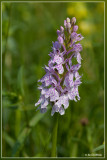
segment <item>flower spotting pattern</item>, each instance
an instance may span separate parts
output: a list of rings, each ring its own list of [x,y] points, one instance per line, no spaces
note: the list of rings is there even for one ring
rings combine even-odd
[[[41,112],[44,113],[47,111],[47,107],[50,103],[52,107],[51,114],[53,116],[55,112],[59,112],[61,116],[65,113],[65,109],[67,109],[69,105],[69,101],[72,100],[76,101],[81,99],[80,98],[78,88],[81,83],[81,77],[78,72],[81,66],[81,56],[80,52],[82,49],[82,45],[78,42],[80,41],[84,38],[82,35],[77,33],[78,27],[79,26],[75,25],[76,22],[76,18],[74,17],[71,19],[67,18],[64,22],[64,27],[60,26],[60,30],[57,30],[57,34],[58,36],[57,41],[53,42],[52,51],[49,55],[51,58],[48,63],[48,66],[43,67],[45,68],[46,74],[38,81],[42,83],[41,84],[38,88],[39,89],[41,93],[40,98],[36,104],[34,105],[36,106],[40,106],[36,109],[40,109]],[[76,63],[74,63],[74,62],[76,58]]]

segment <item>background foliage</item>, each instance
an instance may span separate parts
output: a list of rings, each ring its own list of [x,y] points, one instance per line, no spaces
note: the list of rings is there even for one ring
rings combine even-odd
[[[58,135],[58,143],[57,147],[58,153],[58,157],[83,157],[87,154],[95,153],[104,155],[104,28],[104,3],[85,3],[81,2],[75,3],[74,2],[70,3],[2,3],[2,157],[9,157],[13,156],[20,157],[49,157],[51,156],[53,119],[50,114],[50,109],[49,109],[45,115],[35,111],[34,103],[38,100],[40,94],[37,88],[37,80],[41,78],[45,73],[42,67],[46,64],[48,64],[49,57],[48,55],[51,50],[52,42],[56,40],[57,35],[56,30],[60,28],[60,25],[63,25],[63,21],[68,17],[72,18],[74,15],[77,19],[77,23],[79,26],[79,32],[86,38],[82,41],[83,49],[81,53],[83,59],[82,63],[81,74],[83,74],[82,79],[82,84],[79,89],[81,100],[77,103],[72,101],[64,116],[60,116],[59,120]],[[51,108],[51,106],[47,107]]]

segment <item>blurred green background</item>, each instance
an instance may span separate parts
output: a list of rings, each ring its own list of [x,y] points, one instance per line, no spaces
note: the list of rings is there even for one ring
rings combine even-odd
[[[75,16],[77,20],[77,24],[79,27],[78,33],[80,33],[85,37],[82,41],[83,49],[81,53],[83,59],[80,73],[83,74],[82,79],[82,83],[79,89],[81,100],[76,103],[76,102],[71,101],[68,109],[66,110],[65,115],[59,117],[57,152],[57,157],[87,157],[87,154],[99,154],[100,156],[104,156],[104,2],[90,3],[81,2],[61,3],[7,3],[3,2],[2,5],[2,156],[5,157],[51,157],[52,141],[53,119],[50,113],[50,108],[45,114],[41,114],[38,110],[36,113],[34,105],[39,99],[40,93],[37,88],[37,80],[41,78],[45,73],[42,67],[46,64],[47,65],[50,58],[48,55],[51,50],[52,44],[57,38],[56,30],[59,29],[63,22],[67,17],[71,18]]]

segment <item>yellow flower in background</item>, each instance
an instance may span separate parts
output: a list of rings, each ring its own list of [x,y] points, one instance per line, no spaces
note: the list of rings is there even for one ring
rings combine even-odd
[[[67,12],[68,16],[75,15],[75,17],[78,17],[79,19],[87,17],[88,13],[87,7],[86,7],[85,3],[81,2],[77,2],[79,3],[73,3],[71,6],[70,3],[67,9]]]
[[[80,22],[79,26],[80,24],[80,30],[83,32],[81,33],[88,34],[89,34],[95,31],[95,25],[86,21],[84,21]]]
[[[69,6],[67,9],[67,14],[71,16],[72,15],[75,13],[75,10],[73,6]]]

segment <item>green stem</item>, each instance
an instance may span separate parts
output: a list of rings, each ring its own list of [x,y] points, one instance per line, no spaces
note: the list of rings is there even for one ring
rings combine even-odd
[[[54,118],[54,124],[53,128],[52,141],[52,148],[51,157],[57,157],[57,136],[58,122],[58,113],[56,113],[53,118]]]

